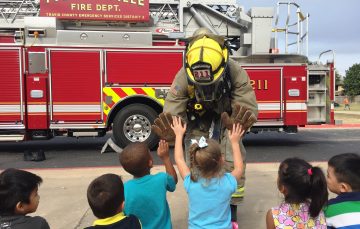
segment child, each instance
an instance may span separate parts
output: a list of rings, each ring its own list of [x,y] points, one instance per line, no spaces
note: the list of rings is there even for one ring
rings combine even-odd
[[[328,163],[327,178],[328,187],[330,191],[338,195],[336,198],[329,200],[327,208],[325,208],[325,214],[328,228],[360,228],[360,159],[359,155],[351,153],[337,155],[331,158]]]
[[[189,198],[189,216],[188,223],[189,229],[193,228],[222,229],[232,229],[230,206],[231,195],[236,191],[237,185],[237,179],[241,178],[243,167],[243,162],[240,150],[239,141],[244,131],[240,125],[234,125],[232,131],[229,131],[229,138],[233,149],[234,169],[231,173],[224,173],[223,167],[224,165],[224,159],[222,156],[219,143],[214,140],[206,140],[203,136],[198,143],[194,141],[189,150],[190,158],[190,169],[186,164],[183,153],[183,139],[186,128],[186,124],[183,126],[179,117],[174,117],[172,127],[176,136],[175,143],[175,161],[181,176],[184,180],[184,186]]]
[[[284,196],[285,201],[278,206],[270,209],[267,213],[266,219],[267,229],[290,228],[326,229],[325,217],[322,208],[326,204],[328,196],[325,176],[319,167],[313,167],[307,162],[298,158],[289,158],[280,163],[278,174],[278,189]]]
[[[125,214],[135,214],[140,220],[144,229],[168,229],[172,228],[170,211],[166,197],[167,191],[173,192],[175,189],[177,181],[177,175],[169,156],[169,145],[162,139],[156,152],[165,165],[166,174],[162,172],[154,175],[150,175],[150,169],[152,168],[153,162],[148,146],[144,143],[133,143],[124,148],[119,157],[121,164],[126,171],[134,176],[134,178],[125,183],[125,201],[126,199],[125,210]]]
[[[0,174],[0,228],[13,229],[25,229],[29,228],[34,229],[50,229],[49,225],[45,219],[39,216],[31,217],[25,215],[35,212],[38,206],[40,197],[38,194],[38,188],[42,181],[42,178],[32,173],[26,171],[10,168],[12,169],[7,169]]]
[[[141,225],[138,218],[132,215],[127,216],[126,217],[122,211],[124,206],[124,190],[123,183],[120,176],[113,174],[104,174],[91,182],[88,188],[87,192],[87,196],[88,202],[94,214],[98,219],[94,221],[93,226],[85,228],[88,229],[94,229],[98,228],[105,229],[107,228],[112,229],[141,229]]]

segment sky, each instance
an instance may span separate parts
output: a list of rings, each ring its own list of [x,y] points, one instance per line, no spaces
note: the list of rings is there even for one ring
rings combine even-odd
[[[335,51],[335,67],[342,76],[345,76],[345,71],[355,63],[360,63],[360,0],[354,0],[296,0],[290,2],[296,2],[300,7],[303,14],[310,13],[309,28],[309,61],[317,61],[320,53],[330,49]],[[238,4],[244,6],[245,12],[246,12],[252,7],[275,7],[278,1],[272,0],[237,0]],[[321,59],[322,63],[332,59],[332,55],[326,54]],[[284,3],[289,1],[280,1]]]

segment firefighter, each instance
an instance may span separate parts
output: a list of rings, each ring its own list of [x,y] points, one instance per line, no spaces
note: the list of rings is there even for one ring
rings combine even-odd
[[[232,129],[232,124],[240,122],[246,130],[257,120],[257,107],[256,98],[248,76],[245,70],[241,68],[239,64],[233,60],[229,58],[229,50],[223,37],[214,34],[209,30],[205,28],[199,28],[190,39],[186,50],[185,61],[185,66],[176,74],[169,92],[165,100],[164,110],[155,121],[152,129],[159,137],[168,141],[175,140],[174,135],[170,127],[172,120],[172,116],[177,116],[181,117],[183,121],[187,123],[187,131],[184,139],[185,143],[185,152],[188,152],[191,143],[191,139],[198,139],[202,136],[215,139],[219,141],[224,155],[226,172],[232,171],[233,160],[231,150],[231,145],[226,131]],[[232,221],[236,221],[236,214],[237,206],[241,201],[244,195],[245,170],[243,171],[243,177],[238,183],[238,187],[237,192],[232,195],[231,205]],[[241,140],[240,144],[243,158],[245,161],[246,152]],[[186,153],[186,159],[189,163],[189,155]]]

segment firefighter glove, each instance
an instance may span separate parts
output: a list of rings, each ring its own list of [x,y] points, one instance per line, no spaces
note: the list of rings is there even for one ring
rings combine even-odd
[[[228,130],[232,130],[234,122],[235,124],[239,123],[242,125],[244,130],[248,130],[257,120],[256,115],[248,108],[239,104],[235,104],[231,115],[230,118],[227,112],[223,112],[221,116],[221,120],[223,124]]]
[[[168,142],[174,141],[175,139],[175,134],[171,126],[173,122],[173,119],[171,114],[166,112],[164,112],[160,114],[158,118],[155,119],[154,124],[153,126],[152,124],[152,130],[159,138],[164,140]]]

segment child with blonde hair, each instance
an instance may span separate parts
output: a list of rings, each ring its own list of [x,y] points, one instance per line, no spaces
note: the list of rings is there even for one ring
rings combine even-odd
[[[184,158],[183,145],[183,139],[186,129],[186,124],[183,125],[179,117],[174,117],[172,128],[176,136],[175,143],[175,161],[181,176],[184,180],[184,186],[189,198],[189,216],[188,223],[189,229],[196,228],[232,229],[230,205],[231,196],[236,190],[237,186],[237,182],[241,177],[243,169],[243,162],[240,150],[239,141],[244,132],[240,124],[234,125],[232,131],[229,131],[229,137],[233,151],[234,165],[234,170],[230,173],[224,173],[224,160],[220,148],[219,143],[211,139],[206,140],[203,136],[198,143],[195,139],[189,150],[190,158],[190,169],[187,165]]]

